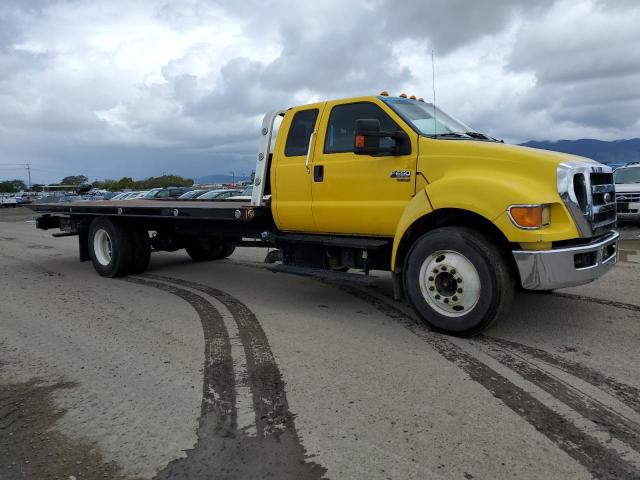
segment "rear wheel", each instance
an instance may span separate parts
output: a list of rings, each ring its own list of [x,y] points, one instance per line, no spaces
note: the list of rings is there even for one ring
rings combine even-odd
[[[101,276],[110,277],[116,277],[124,275],[128,272],[132,262],[133,256],[133,248],[129,233],[124,225],[119,224],[102,217],[98,217],[91,223],[88,234],[88,247],[91,260],[95,269]]]
[[[502,252],[480,232],[462,227],[445,227],[427,233],[418,239],[409,252],[405,266],[405,287],[409,301],[423,320],[435,330],[458,336],[470,336],[478,334],[507,312],[513,296],[515,285],[514,278]]]

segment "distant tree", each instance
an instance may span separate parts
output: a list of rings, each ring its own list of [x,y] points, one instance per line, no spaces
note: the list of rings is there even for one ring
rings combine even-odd
[[[65,185],[79,185],[87,182],[89,178],[83,175],[77,175],[75,176],[69,176],[65,177],[61,180],[60,184]]]
[[[12,180],[0,181],[0,192],[7,193],[13,193],[21,191],[25,191],[27,188],[26,184],[21,180],[16,179]]]
[[[134,180],[130,177],[122,177],[121,179],[116,182],[115,183],[113,187],[114,190],[122,190],[133,189],[135,188],[135,184]]]
[[[182,187],[189,187],[193,185],[193,180],[184,178],[180,176],[174,175],[164,175],[159,177],[151,177],[146,180],[141,181],[136,183],[138,188],[143,189],[147,189],[165,187],[173,186]]]
[[[153,188],[167,187],[171,186],[188,187],[193,185],[193,180],[174,175],[164,175],[159,177],[151,177],[145,180],[136,181],[129,177],[123,177],[118,180],[110,179],[93,181],[92,185],[96,188],[112,191],[135,190],[147,190]],[[78,185],[87,181],[86,177],[80,176],[74,177],[67,177],[63,179],[62,184],[71,184]],[[78,183],[77,181],[84,178],[84,181]]]

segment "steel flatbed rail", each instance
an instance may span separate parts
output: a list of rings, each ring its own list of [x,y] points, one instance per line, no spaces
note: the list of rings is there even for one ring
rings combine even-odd
[[[249,200],[207,201],[153,200],[141,200],[105,201],[86,201],[51,203],[34,203],[26,206],[35,212],[42,214],[73,216],[103,216],[153,218],[175,218],[212,220],[250,221],[256,218],[264,218],[269,217],[271,213],[269,207],[259,207],[251,206]]]

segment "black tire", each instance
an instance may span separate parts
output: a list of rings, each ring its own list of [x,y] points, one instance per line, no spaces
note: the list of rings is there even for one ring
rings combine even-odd
[[[148,267],[150,260],[151,252],[151,248],[149,234],[147,230],[133,227],[130,228],[130,233],[133,249],[133,256],[130,268],[128,273],[137,274],[144,272]]]
[[[228,244],[224,243],[223,246],[221,253],[218,259],[222,259],[227,258],[233,254],[236,248],[235,245]]]
[[[132,263],[133,257],[133,247],[130,235],[128,229],[123,225],[102,217],[95,218],[89,227],[88,238],[88,249],[91,260],[96,271],[102,276],[111,278],[121,276],[128,273]],[[111,249],[110,258],[101,251],[96,251],[96,247],[104,237],[105,233],[107,235],[109,244]]]
[[[265,255],[264,263],[271,264],[273,264],[277,262],[282,262],[282,254],[281,250],[277,249],[268,252],[266,256]]]
[[[405,288],[408,299],[422,320],[434,330],[453,335],[468,337],[478,334],[508,312],[515,291],[515,280],[511,269],[502,251],[488,238],[480,232],[462,227],[443,227],[425,234],[416,241],[410,250],[405,263],[404,276]],[[447,266],[457,264],[472,268],[467,274],[468,284],[462,274]],[[464,297],[466,285],[470,285],[469,292],[479,289],[477,294],[470,293],[468,297]],[[424,279],[421,278],[421,270],[425,265]],[[427,265],[434,266],[433,270],[426,271]]]

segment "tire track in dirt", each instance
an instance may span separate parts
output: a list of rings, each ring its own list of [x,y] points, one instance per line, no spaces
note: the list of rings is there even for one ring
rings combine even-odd
[[[550,294],[556,297],[571,299],[590,303],[594,303],[606,306],[610,306],[621,309],[629,310],[635,312],[640,313],[640,305],[635,305],[611,300],[601,299],[594,297],[585,296],[581,295],[561,292],[553,292]]]
[[[200,296],[189,291],[168,284],[131,277],[125,277],[124,281],[152,287],[180,297],[192,306],[199,316],[203,331],[205,344],[201,414],[203,416],[212,412],[218,420],[218,428],[221,434],[227,434],[235,431],[237,416],[236,405],[235,378],[231,353],[231,346],[229,337],[221,315],[210,303]]]
[[[548,373],[541,368],[529,362],[520,356],[500,346],[500,344],[487,337],[481,337],[473,342],[484,346],[483,351],[500,363],[514,371],[526,380],[534,384],[565,404],[588,420],[597,425],[613,437],[626,444],[640,453],[640,425],[633,421],[617,413],[597,400]]]
[[[402,325],[430,345],[446,359],[461,369],[473,380],[479,384],[500,400],[511,410],[527,422],[590,472],[593,476],[602,480],[615,479],[640,479],[640,470],[620,456],[616,451],[604,445],[571,423],[567,422],[563,417],[527,392],[449,340],[445,336],[431,331],[416,322],[412,317],[388,302],[359,288],[348,285],[328,284],[338,288],[367,303],[391,319]]]
[[[495,337],[489,336],[481,336],[481,338],[508,349],[517,351],[538,359],[600,389],[606,393],[616,398],[630,408],[639,413],[640,413],[640,390],[636,387],[623,383],[598,371],[579,363],[534,347]]]
[[[254,313],[240,301],[223,291],[204,285],[174,278],[147,274],[142,277],[129,277],[124,280],[170,292],[186,300],[202,306],[206,304],[205,310],[215,310],[214,306],[203,297],[176,285],[199,291],[216,299],[228,309],[237,325],[247,361],[248,381],[252,393],[256,419],[256,437],[236,428],[221,429],[217,410],[203,411],[198,423],[197,435],[198,440],[194,448],[186,451],[186,458],[174,460],[156,475],[158,479],[260,478],[275,478],[285,480],[320,480],[327,471],[323,467],[309,460],[295,428],[294,417],[289,408],[284,389],[285,385],[265,334]]]

